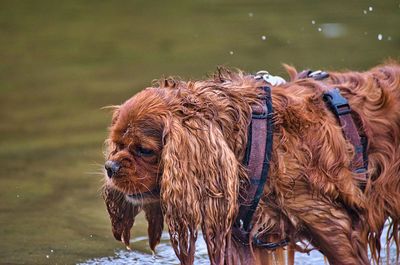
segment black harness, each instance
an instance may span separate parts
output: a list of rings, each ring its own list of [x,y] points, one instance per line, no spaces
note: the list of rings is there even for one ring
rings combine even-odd
[[[235,239],[243,245],[247,245],[251,244],[258,247],[272,250],[286,245],[290,242],[288,238],[275,242],[265,242],[255,235],[250,239],[251,223],[252,219],[261,197],[263,193],[264,186],[268,179],[268,176],[272,154],[273,136],[273,110],[270,86],[266,85],[261,88],[265,93],[260,97],[262,106],[252,106],[252,118],[248,130],[248,136],[246,149],[243,164],[247,167],[249,175],[249,182],[247,188],[247,192],[239,199],[240,205],[237,217],[232,228],[232,234]],[[336,87],[324,93],[324,99],[329,107],[335,115],[343,129],[343,132],[346,139],[353,144],[356,153],[351,163],[351,167],[356,174],[355,178],[360,184],[360,188],[364,189],[368,177],[367,172],[368,163],[367,154],[366,138],[364,133],[360,136],[354,121],[351,115],[351,110],[347,100],[342,96]],[[299,74],[299,78],[312,78],[315,80],[322,80],[330,76],[328,73],[320,71],[313,72],[308,70]],[[264,77],[255,77],[259,80]]]

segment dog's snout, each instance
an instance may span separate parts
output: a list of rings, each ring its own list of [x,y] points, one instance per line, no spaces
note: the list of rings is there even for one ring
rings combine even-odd
[[[107,176],[110,178],[111,178],[116,175],[120,168],[120,167],[119,163],[111,160],[109,160],[105,162],[105,168],[107,172]]]

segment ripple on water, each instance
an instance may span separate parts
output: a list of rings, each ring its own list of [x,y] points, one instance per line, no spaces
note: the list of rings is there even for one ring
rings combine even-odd
[[[105,257],[92,259],[78,264],[81,265],[116,265],[114,264],[122,265],[129,264],[152,265],[174,265],[179,263],[172,248],[169,243],[169,233],[163,232],[161,243],[157,246],[155,255],[140,252],[133,250],[132,251],[122,250],[117,251],[113,257]],[[300,265],[325,265],[324,260],[322,255],[317,251],[313,251],[308,254],[296,253],[295,264]],[[195,265],[208,265],[209,263],[206,246],[201,234],[199,234],[199,238],[196,243]],[[138,237],[131,240],[133,249],[136,243],[146,243],[148,237]],[[395,253],[395,248],[393,243],[390,248],[391,249],[392,257],[389,264],[395,264],[395,260],[393,256]],[[386,264],[386,249],[383,249],[381,254],[383,264]],[[382,246],[386,245],[385,242],[382,238]],[[387,233],[385,230],[383,234]]]

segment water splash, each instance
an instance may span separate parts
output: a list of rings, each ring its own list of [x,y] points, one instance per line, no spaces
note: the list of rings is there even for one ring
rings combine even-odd
[[[169,236],[167,232],[163,232],[161,242],[157,247],[155,256],[149,253],[143,253],[135,250],[131,251],[122,250],[116,251],[114,257],[107,257],[92,259],[82,263],[77,264],[80,265],[103,265],[126,264],[156,265],[173,265],[179,263],[169,242]],[[323,256],[317,251],[313,251],[308,254],[296,253],[295,260],[295,265],[323,265],[324,261]],[[209,262],[206,245],[200,232],[196,244],[195,265],[204,265],[209,264]],[[134,244],[140,245],[147,244],[147,237],[143,236],[132,239],[131,242],[134,248]]]
[[[140,252],[135,250],[131,251],[122,250],[116,251],[114,257],[106,257],[93,259],[77,264],[80,265],[103,265],[126,264],[157,265],[173,265],[179,263],[169,242],[169,235],[167,232],[163,232],[161,239],[161,243],[156,247],[156,254],[146,253]],[[296,252],[295,257],[295,265],[323,265],[325,264],[323,256],[317,251],[312,251],[308,254],[300,253]],[[199,232],[198,239],[196,243],[195,265],[205,265],[209,263],[206,244],[205,243],[201,232]],[[393,241],[390,246],[386,245],[385,237],[381,237],[381,245],[386,247],[381,251],[382,264],[386,263],[387,255],[386,248],[389,247],[391,252],[395,254],[395,247]],[[143,245],[147,244],[147,237],[143,236],[132,239],[131,242],[133,249],[136,243],[138,245]],[[395,264],[395,255],[392,255],[389,261],[389,264]],[[383,234],[387,234],[387,224],[383,233]]]

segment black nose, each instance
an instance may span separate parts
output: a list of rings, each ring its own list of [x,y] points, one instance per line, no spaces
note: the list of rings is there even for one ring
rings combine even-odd
[[[109,160],[105,162],[105,168],[107,172],[107,176],[110,178],[111,178],[116,175],[120,168],[120,166],[117,162],[110,160]]]

